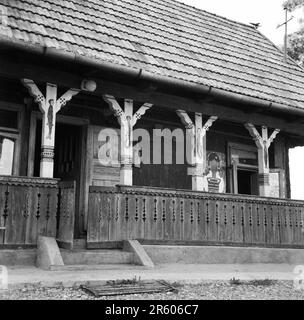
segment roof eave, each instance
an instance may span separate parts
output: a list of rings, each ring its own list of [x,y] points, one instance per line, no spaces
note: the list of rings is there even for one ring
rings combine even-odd
[[[125,76],[153,82],[169,86],[174,86],[182,89],[196,92],[202,94],[207,94],[216,98],[225,99],[243,104],[252,105],[268,110],[272,110],[300,116],[304,117],[304,108],[295,107],[277,103],[258,98],[240,94],[222,89],[214,88],[214,87],[178,79],[153,73],[140,69],[122,65],[108,61],[103,61],[93,58],[88,57],[75,53],[69,52],[55,48],[44,47],[39,45],[11,39],[12,38],[0,38],[0,46],[21,50],[34,54],[55,59],[58,58],[77,63],[93,67],[105,71],[116,72]]]

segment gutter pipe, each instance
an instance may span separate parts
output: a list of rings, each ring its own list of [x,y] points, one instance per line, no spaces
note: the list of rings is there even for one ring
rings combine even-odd
[[[144,80],[188,90],[222,99],[227,99],[239,103],[258,106],[266,110],[270,110],[282,112],[304,117],[304,108],[289,106],[253,97],[243,95],[205,85],[187,82],[185,81],[151,73],[142,69],[134,68],[116,64],[112,62],[105,62],[103,61],[58,49],[45,47],[23,42],[24,41],[13,40],[9,38],[2,38],[0,41],[0,46],[2,50],[5,46],[7,48],[25,51],[32,54],[40,55],[47,58],[60,59],[89,66],[109,72],[116,72],[119,74],[136,79]]]

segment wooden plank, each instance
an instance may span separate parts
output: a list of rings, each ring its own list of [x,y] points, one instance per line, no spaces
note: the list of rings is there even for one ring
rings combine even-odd
[[[115,196],[116,205],[115,206],[116,210],[115,215],[115,241],[118,241],[122,239],[121,235],[122,233],[122,226],[124,222],[123,221],[124,218],[121,213],[122,211],[122,207],[121,209],[122,203],[122,196],[120,193],[116,193]]]
[[[207,209],[206,211],[207,206],[207,202],[205,199],[201,199],[200,202],[199,211],[200,209],[199,224],[199,229],[200,231],[199,240],[206,241],[207,239],[207,228],[206,217]]]
[[[152,212],[153,210],[153,198],[147,195],[148,196],[145,196],[145,218],[146,219],[145,226],[146,224],[145,233],[145,238],[148,239],[154,239],[153,234],[153,223],[154,225]]]
[[[89,194],[89,199],[88,216],[87,235],[87,244],[99,242],[98,240],[99,240],[97,232],[97,223],[98,223],[95,212],[99,209],[96,206],[96,194],[91,192]]]
[[[217,216],[218,224],[218,241],[220,242],[225,240],[225,226],[224,222],[225,216],[225,202],[220,200],[219,202],[218,200],[218,218]]]
[[[60,182],[59,185],[60,198],[59,209],[59,227],[57,236],[57,240],[67,244],[71,247],[73,247],[74,233],[75,216],[76,196],[76,181],[69,181],[67,182]]]
[[[243,213],[243,204],[241,203],[237,203],[235,204],[234,215],[234,222],[233,220],[234,226],[234,240],[236,243],[243,242],[243,219],[242,221]]]
[[[120,223],[120,233],[117,240],[123,240],[128,239],[129,235],[128,234],[129,212],[128,195],[122,194],[121,193],[120,200],[120,212],[119,214],[121,218]]]
[[[11,213],[13,218],[12,221],[13,221],[14,231],[13,242],[10,244],[14,243],[19,244],[24,244],[26,220],[25,212],[26,202],[27,188],[23,186],[24,187],[15,186],[11,186],[10,188],[12,202],[12,209]]]
[[[12,191],[13,190],[11,186],[7,186],[7,188],[5,192],[4,207],[3,215],[5,222],[4,224],[6,228],[5,233],[4,245],[5,244],[14,244],[15,233],[14,220],[13,212],[15,205],[13,205],[13,201],[12,196],[13,196]]]
[[[192,238],[192,221],[191,223],[193,212],[193,200],[190,198],[185,198],[184,203],[184,240],[191,240]]]
[[[177,199],[176,197],[172,197],[171,200],[171,204],[170,208],[171,208],[170,214],[170,218],[168,221],[169,226],[171,226],[169,236],[170,234],[170,239],[176,239],[177,237],[177,223],[178,225],[177,218]]]
[[[36,236],[40,235],[45,236],[46,234],[46,222],[47,218],[50,214],[49,201],[49,194],[46,189],[42,188],[39,188],[38,199],[38,201],[39,209],[37,207],[37,232]],[[39,214],[38,211],[38,209],[39,210]]]
[[[265,243],[265,239],[264,222],[264,208],[263,204],[257,204],[256,208],[257,220],[257,231],[258,239],[257,243]]]
[[[216,214],[216,201],[211,200],[213,201],[208,201],[208,221],[209,221],[207,225],[208,229],[208,240],[212,241],[216,241],[217,240],[217,236],[215,220]]]
[[[197,199],[193,199],[193,215],[192,220],[193,218],[192,227],[192,239],[190,240],[199,240],[198,233],[198,213],[199,205],[198,207],[199,201],[198,203]]]
[[[7,189],[7,185],[1,185],[0,183],[0,224],[1,228],[6,228],[5,223],[4,217],[3,217],[5,206],[5,193]],[[0,245],[2,245],[4,243],[5,233],[6,232],[5,229],[1,229],[3,230],[0,230]]]
[[[138,209],[138,205],[139,199],[138,195],[130,196],[128,194],[128,200],[129,198],[128,205],[128,214],[129,218],[128,223],[128,237],[127,239],[133,240],[137,238],[137,232],[138,214],[139,214]]]
[[[37,219],[36,214],[37,208],[37,204],[38,196],[37,198],[38,188],[36,187],[31,187],[29,190],[29,204],[28,208],[29,208],[27,221],[26,228],[26,236],[25,243],[27,244],[31,244],[35,243],[37,226]]]
[[[116,194],[109,194],[111,210],[110,210],[108,222],[109,234],[109,241],[116,241],[116,235],[117,237],[116,228],[116,221],[117,203],[117,198]]]
[[[290,219],[291,237],[291,243],[295,245],[298,244],[296,223],[297,208],[292,206],[290,208]]]
[[[274,206],[270,205],[266,207],[267,226],[266,227],[266,243],[271,244],[276,244],[276,241],[274,229],[273,208],[273,207]]]
[[[252,204],[250,203],[246,203],[245,210],[245,242],[253,244],[254,242],[254,233],[253,216],[253,211]]]

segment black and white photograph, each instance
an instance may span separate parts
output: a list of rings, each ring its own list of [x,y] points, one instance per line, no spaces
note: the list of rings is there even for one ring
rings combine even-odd
[[[101,319],[148,318],[168,316],[202,320],[205,303],[212,301],[262,301],[304,300],[304,0],[0,0],[0,305],[6,301],[95,301]]]

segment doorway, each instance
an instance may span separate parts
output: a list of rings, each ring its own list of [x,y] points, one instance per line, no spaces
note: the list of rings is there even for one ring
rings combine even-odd
[[[258,184],[258,156],[257,149],[249,145],[246,145],[234,143],[228,143],[228,167],[230,171],[230,180],[229,178],[230,192],[235,194],[252,195],[259,195]]]
[[[70,124],[62,122],[57,122],[56,125],[55,146],[54,169],[54,178],[58,178],[62,181],[75,181],[76,185],[76,193],[74,233],[74,238],[78,238],[85,237],[84,224],[84,219],[80,209],[81,193],[81,177],[82,159],[81,155],[82,149],[82,143],[83,125],[78,125]],[[39,176],[40,174],[41,137],[42,125],[42,119],[37,119],[36,133],[35,150],[34,172],[34,176]]]
[[[243,168],[238,168],[237,173],[237,174],[238,194],[249,195],[258,195],[257,180],[257,173],[256,171],[252,171],[241,169]]]
[[[80,183],[81,175],[81,156],[82,144],[81,146],[82,138],[82,127],[80,126],[62,123],[57,123],[56,126],[55,149],[54,168],[54,178],[58,178],[62,181],[75,181],[76,185],[76,192],[75,197],[76,201],[75,206],[75,215],[74,238],[79,238],[84,235],[82,216],[80,210],[80,195],[81,187]]]

